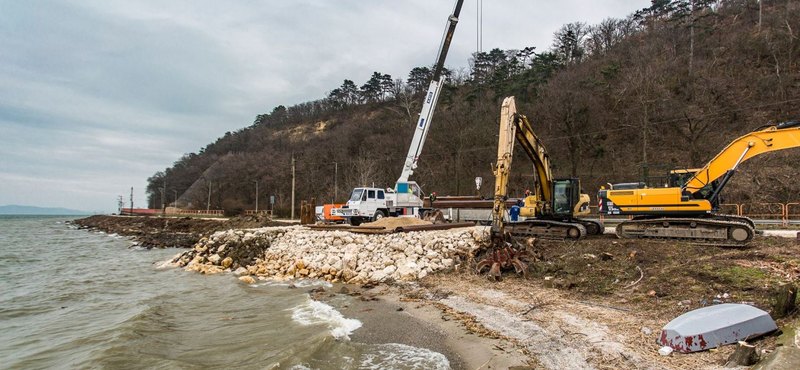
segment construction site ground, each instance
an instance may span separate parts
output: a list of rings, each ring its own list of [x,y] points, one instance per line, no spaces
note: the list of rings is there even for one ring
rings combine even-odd
[[[508,357],[506,352],[515,351],[528,358],[528,365],[553,369],[582,368],[614,369],[623,368],[721,368],[735,346],[690,354],[659,355],[656,340],[662,327],[672,319],[690,310],[719,303],[747,303],[769,311],[774,291],[781,282],[796,281],[800,271],[800,242],[796,239],[758,236],[749,247],[735,249],[693,245],[685,243],[620,240],[612,236],[574,242],[541,240],[535,245],[538,261],[531,263],[527,277],[506,272],[502,281],[493,282],[469,269],[426,277],[417,285],[399,285],[404,300],[418,301],[420,305],[433,305],[442,310],[443,316],[460,320],[468,332],[499,339],[496,357]],[[751,341],[767,352],[775,347],[775,335]],[[795,315],[778,321],[779,327],[790,322]]]

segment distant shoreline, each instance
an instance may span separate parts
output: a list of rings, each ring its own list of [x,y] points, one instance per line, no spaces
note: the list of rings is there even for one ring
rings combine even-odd
[[[56,216],[86,216],[98,214],[97,212],[91,212],[65,208],[61,207],[42,207],[32,206],[10,205],[0,206],[0,215],[24,215],[47,216],[51,215]]]

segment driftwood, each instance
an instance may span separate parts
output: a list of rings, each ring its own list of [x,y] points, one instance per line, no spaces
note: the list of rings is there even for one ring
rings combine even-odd
[[[796,308],[797,288],[794,284],[788,283],[779,287],[775,293],[774,299],[774,303],[771,315],[773,319],[777,319],[785,317],[792,312]]]
[[[755,346],[747,344],[746,342],[740,341],[737,346],[735,352],[730,355],[727,360],[725,366],[727,367],[750,366],[754,364],[759,361],[759,356],[756,350]]]
[[[636,269],[640,272],[640,276],[639,279],[624,287],[624,288],[628,288],[633,286],[639,283],[642,279],[644,274],[643,273],[642,269],[638,266],[636,266]]]

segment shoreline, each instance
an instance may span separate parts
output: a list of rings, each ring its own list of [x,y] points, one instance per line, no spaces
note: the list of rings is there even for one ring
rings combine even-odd
[[[717,350],[686,354],[658,355],[657,337],[661,327],[676,316],[704,305],[705,301],[725,293],[730,303],[744,302],[768,310],[772,290],[784,281],[796,281],[800,275],[800,253],[796,239],[758,236],[749,248],[702,247],[676,242],[649,242],[602,237],[575,242],[538,240],[527,276],[505,273],[501,282],[491,282],[469,269],[480,238],[473,232],[422,233],[410,238],[399,234],[370,238],[348,233],[311,231],[300,228],[273,227],[219,232],[198,243],[191,250],[172,259],[173,266],[205,273],[229,273],[243,281],[270,280],[322,279],[337,283],[359,283],[346,288],[377,299],[355,300],[347,306],[334,307],[346,317],[357,319],[365,325],[350,336],[359,343],[398,343],[429,349],[446,355],[453,368],[528,368],[571,369],[620,367],[638,369],[721,368],[736,346],[724,346]],[[384,273],[383,260],[397,264],[397,254],[421,263],[404,275]],[[776,346],[773,335],[751,341],[762,351],[774,351]],[[321,265],[338,258],[342,264],[332,272]],[[797,314],[777,321],[779,326],[796,324]],[[369,259],[391,245],[394,251],[376,260]],[[453,266],[435,262],[459,256]],[[453,237],[443,244],[430,243]],[[346,276],[342,270],[353,270]]]
[[[447,315],[442,309],[428,302],[408,299],[404,297],[397,287],[378,286],[370,289],[363,290],[361,294],[374,298],[367,300],[355,299],[345,307],[333,305],[344,317],[356,319],[362,322],[363,326],[350,334],[351,341],[368,344],[382,344],[397,343],[427,349],[445,355],[450,363],[450,367],[455,370],[469,370],[481,368],[516,368],[520,370],[530,368],[526,362],[528,358],[513,350],[514,344],[504,340],[481,336],[467,332],[460,321]]]

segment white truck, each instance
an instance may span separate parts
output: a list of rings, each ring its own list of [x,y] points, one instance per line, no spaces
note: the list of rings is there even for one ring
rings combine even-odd
[[[445,61],[464,0],[457,0],[453,13],[449,16],[445,32],[434,69],[434,73],[424,100],[420,115],[415,131],[401,174],[396,183],[394,189],[389,188],[385,189],[370,187],[363,187],[355,188],[345,206],[332,209],[331,216],[346,218],[353,225],[357,225],[367,220],[375,220],[385,217],[410,216],[422,218],[427,210],[422,208],[423,204],[424,194],[416,182],[407,180],[416,168],[430,125],[434,110],[438,100],[445,77],[442,73]]]
[[[383,189],[371,187],[360,187],[353,190],[345,206],[341,208],[334,208],[331,212],[333,216],[346,218],[351,225],[357,226],[364,222],[376,221],[384,217],[397,217],[402,216],[423,217],[428,208],[423,208],[424,195],[416,182],[410,181],[400,185],[397,189]]]

